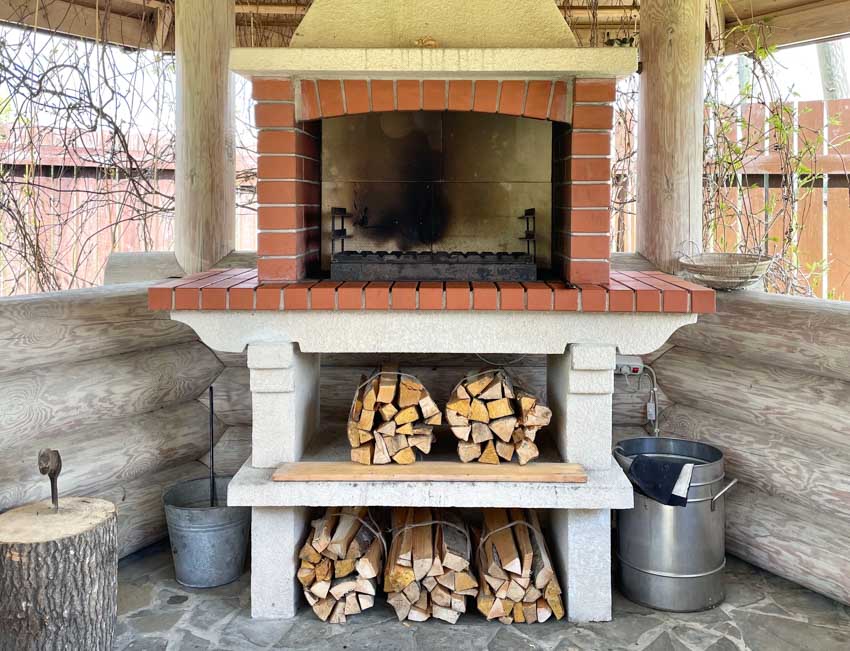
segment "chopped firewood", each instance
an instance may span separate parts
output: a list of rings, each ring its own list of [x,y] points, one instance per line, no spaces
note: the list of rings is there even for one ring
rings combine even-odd
[[[322,518],[313,522],[314,532],[312,540],[312,545],[316,551],[320,553],[326,550],[332,538],[332,533],[337,523],[339,508],[334,507],[327,510]]]
[[[455,426],[450,428],[453,433],[459,440],[464,441],[468,441],[471,433],[471,426]]]
[[[448,607],[441,606],[436,603],[432,605],[432,615],[434,618],[442,620],[451,624],[455,624],[461,615],[461,611],[452,610],[450,602]]]
[[[494,379],[494,375],[489,373],[485,374],[479,374],[471,376],[465,381],[465,388],[468,394],[473,397],[477,396],[488,387],[490,386]]]
[[[374,452],[374,444],[370,442],[355,448],[351,449],[351,461],[364,465],[371,465]]]
[[[541,623],[546,622],[553,614],[551,609],[545,600],[541,598],[536,603],[537,621]]]
[[[305,597],[320,620],[335,623],[344,623],[347,616],[355,615],[372,606],[377,589],[376,578],[382,571],[383,542],[378,529],[373,525],[365,524],[370,518],[367,507],[334,507],[326,510],[323,516],[314,520],[304,543],[300,549],[301,566],[298,571],[297,577],[304,590]]]
[[[434,438],[432,434],[424,435],[416,435],[414,434],[407,438],[410,447],[416,448],[426,454],[430,453],[431,446]]]
[[[333,608],[330,616],[327,621],[333,624],[343,624],[346,622],[345,609],[345,600],[341,601],[337,601]]]
[[[377,403],[386,404],[391,403],[395,397],[396,390],[398,383],[398,377],[397,372],[391,372],[382,372],[379,376],[379,384],[377,397],[376,399]]]
[[[479,422],[472,422],[471,428],[472,440],[476,443],[483,443],[493,439],[493,433],[487,424]]]
[[[411,603],[407,599],[402,592],[390,592],[387,597],[387,603],[394,608],[399,621],[403,621],[406,619],[411,607]]]
[[[502,441],[496,441],[495,444],[496,451],[499,457],[509,462],[511,461],[514,453],[514,445],[511,443],[506,443]]]
[[[551,411],[529,392],[515,387],[514,383],[503,369],[480,374],[469,375],[454,388],[449,398],[445,412],[447,421],[458,441],[458,455],[464,463],[476,459],[481,463],[498,464],[500,459],[511,462],[516,454],[519,464],[523,466],[540,455],[534,440],[539,429],[548,425],[551,419]],[[484,445],[481,454],[476,456],[474,447],[467,445],[470,441]],[[495,439],[495,445],[488,444]]]
[[[341,510],[334,535],[327,548],[328,554],[334,554],[336,558],[344,558],[351,543],[361,527],[359,520],[365,517],[367,512],[367,507],[346,507]]]
[[[458,454],[461,461],[465,463],[478,459],[481,455],[481,447],[480,443],[461,441],[458,446]]]
[[[354,572],[356,560],[352,559],[342,559],[334,562],[334,578],[342,578],[347,576]]]
[[[357,596],[357,593],[353,592],[347,594],[345,598],[345,612],[344,610],[346,616],[357,614],[361,613],[361,610]]]
[[[391,421],[398,412],[400,410],[393,403],[388,403],[381,406],[379,412],[384,421]]]
[[[524,465],[535,458],[539,456],[539,451],[535,443],[527,439],[525,439],[516,446],[516,452],[520,465]]]
[[[465,596],[477,596],[478,582],[468,573],[471,548],[466,524],[460,516],[448,510],[424,508],[397,508],[392,511],[393,534],[384,576],[384,587],[388,594],[387,603],[393,607],[399,620],[425,621],[431,616],[454,624],[465,609]],[[463,591],[457,589],[458,577],[464,577],[460,583]]]
[[[417,455],[413,450],[403,451],[414,446],[420,454],[429,454],[434,440],[433,427],[442,424],[442,413],[423,385],[414,377],[398,373],[396,366],[383,368],[367,380],[363,380],[359,385],[350,410],[347,428],[348,441],[352,449],[351,460],[362,465],[395,463],[408,464],[415,462]]]
[[[333,609],[336,604],[336,600],[329,598],[324,598],[314,603],[312,607],[315,614],[323,621],[327,621]]]
[[[533,623],[545,621],[554,615],[557,620],[565,615],[560,586],[553,570],[550,557],[543,538],[538,517],[534,511],[515,508],[510,510],[500,509],[488,509],[484,511],[484,520],[478,560],[480,592],[477,604],[479,611],[489,619],[498,619],[504,623]]]
[[[373,464],[386,464],[390,463],[391,459],[387,445],[383,436],[381,435],[376,435],[374,443]]]
[[[469,419],[466,417],[459,414],[453,410],[449,409],[446,409],[446,420],[449,425],[453,427],[461,427],[469,425]]]
[[[500,462],[494,446],[493,441],[488,441],[478,458],[479,463],[484,463],[498,465]]]
[[[489,427],[498,438],[505,442],[510,441],[514,430],[515,432],[517,420],[515,416],[506,416],[506,417],[494,419],[489,423]]]
[[[427,419],[440,414],[441,412],[435,401],[432,399],[430,395],[427,395],[420,399],[418,404],[423,417]]]
[[[408,447],[400,451],[392,456],[393,461],[399,464],[404,465],[408,465],[414,463],[416,459],[415,454],[412,448]]]
[[[447,403],[446,408],[454,411],[460,416],[467,417],[469,416],[470,406],[470,400],[466,399],[452,399]]]
[[[513,415],[514,411],[509,398],[500,398],[502,399],[490,401],[486,403],[486,406],[490,420],[494,420],[500,418]]]
[[[404,408],[419,404],[420,400],[427,394],[422,384],[416,379],[411,376],[402,376],[399,384],[400,388],[399,407]]]
[[[485,403],[477,399],[473,399],[470,409],[469,418],[472,421],[476,421],[484,423],[489,423],[490,418],[488,410]]]

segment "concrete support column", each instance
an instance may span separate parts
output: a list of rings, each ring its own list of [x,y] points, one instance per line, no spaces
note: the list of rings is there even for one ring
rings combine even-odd
[[[297,557],[299,548],[308,525],[308,509],[304,507],[252,507],[251,560],[251,612],[253,618],[291,618],[297,614],[301,591],[297,581],[297,572],[300,562]]]
[[[612,442],[612,399],[614,387],[613,373],[616,359],[616,348],[612,345],[572,344],[564,355],[549,355],[547,359],[548,403],[553,412],[552,427],[556,435],[562,459],[569,462],[580,463],[587,469],[608,469],[612,462],[611,450]]]
[[[319,414],[319,354],[302,354],[296,344],[288,342],[249,344],[248,349],[248,366],[250,370],[250,386],[252,393],[253,426],[252,435],[252,466],[259,468],[273,468],[281,463],[299,461],[308,441],[318,426]]]
[[[548,400],[553,412],[552,426],[557,438],[562,459],[569,462],[580,463],[588,470],[606,470],[611,467],[613,374],[616,358],[616,348],[612,345],[572,344],[564,355],[549,355],[547,360]],[[562,580],[569,622],[609,621],[612,615],[611,536],[610,509],[559,509],[552,512],[551,522],[553,538],[559,542],[554,551]]]
[[[249,344],[248,349],[253,416],[252,445],[252,466],[260,468],[273,468],[284,462],[298,461],[318,425],[319,413],[319,354],[302,354],[296,344],[288,342]],[[301,507],[252,507],[251,584],[251,616],[258,618],[289,618],[295,616],[300,599],[296,575],[299,564],[297,552],[308,523],[308,509]]]
[[[175,5],[176,115],[176,153],[174,247],[177,260],[185,273],[190,274],[209,269],[235,248],[235,199],[233,90],[229,68],[230,51],[234,36],[234,0],[179,0]]]
[[[677,258],[683,253],[695,253],[691,242],[702,249],[703,77],[705,38],[705,0],[642,0],[640,8],[640,39],[642,63],[640,90],[638,172],[638,251],[663,271],[674,272],[678,267]]]

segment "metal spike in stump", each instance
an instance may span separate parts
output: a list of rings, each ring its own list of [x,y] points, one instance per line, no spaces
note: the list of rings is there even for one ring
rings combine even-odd
[[[38,466],[39,470],[42,475],[47,475],[51,483],[51,496],[54,512],[58,512],[59,507],[58,490],[58,477],[62,468],[62,462],[60,453],[56,450],[46,448],[39,451],[38,458]]]

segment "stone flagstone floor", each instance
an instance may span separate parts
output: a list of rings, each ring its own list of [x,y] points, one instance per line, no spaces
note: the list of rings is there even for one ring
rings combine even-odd
[[[523,649],[582,650],[634,649],[651,651],[752,649],[769,651],[800,650],[826,651],[850,649],[850,608],[730,557],[727,569],[727,601],[717,609],[701,613],[687,614],[665,613],[638,606],[615,593],[613,623],[578,625],[550,621],[545,624],[506,626],[467,613],[455,627],[433,621],[422,624],[399,623],[389,608],[381,603],[344,625],[324,625],[307,610],[291,621],[250,620],[249,607],[249,574],[229,586],[208,590],[187,589],[175,582],[168,544],[158,544],[122,560],[119,570],[119,621],[116,633],[116,649],[153,650],[237,649],[396,650],[510,651]]]

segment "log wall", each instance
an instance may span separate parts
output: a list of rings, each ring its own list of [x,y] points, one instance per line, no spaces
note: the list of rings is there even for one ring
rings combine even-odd
[[[661,414],[662,433],[716,444],[726,454],[727,476],[739,478],[742,483],[731,491],[727,503],[727,551],[770,571],[845,603],[850,603],[850,449],[850,303],[788,297],[752,292],[718,294],[716,315],[702,315],[698,323],[679,330],[670,341],[672,345],[652,362],[660,384],[673,404]]]
[[[198,399],[225,367],[188,327],[147,309],[147,284],[130,284],[1,299],[0,304],[0,511],[49,496],[49,481],[39,474],[36,461],[39,448],[57,448],[63,456],[63,470],[59,479],[60,495],[89,495],[112,500],[118,507],[119,548],[121,557],[164,537],[166,530],[161,500],[162,492],[178,480],[206,475],[207,468],[201,461],[208,447],[208,411]],[[221,473],[236,466],[230,442],[245,437],[238,431],[223,437],[229,424],[223,419],[216,420],[216,437],[222,436]]]

